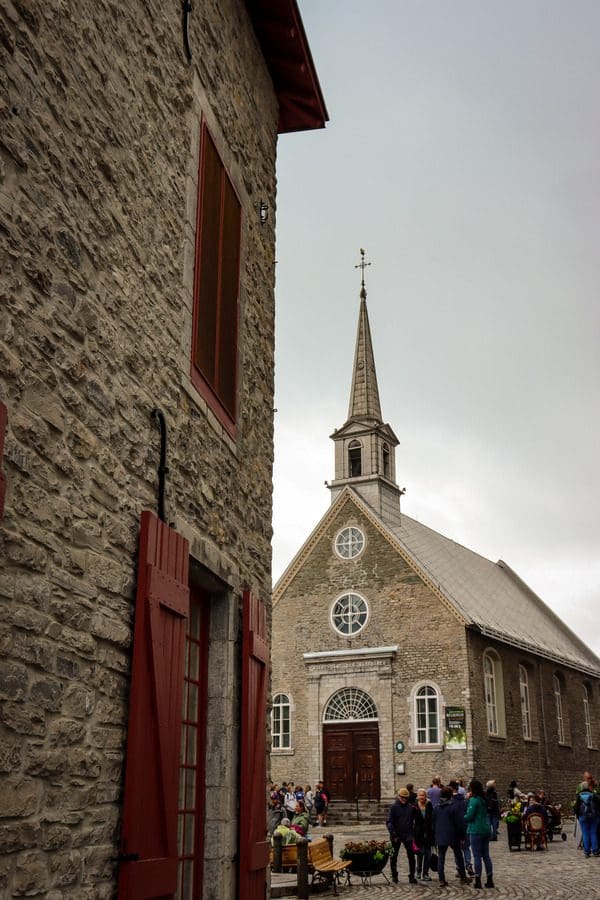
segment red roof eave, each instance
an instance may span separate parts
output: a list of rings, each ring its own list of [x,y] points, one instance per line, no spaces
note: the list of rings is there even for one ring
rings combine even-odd
[[[324,128],[329,118],[297,3],[297,0],[246,0],[246,5],[273,81],[274,88],[279,102],[279,114],[278,133]]]

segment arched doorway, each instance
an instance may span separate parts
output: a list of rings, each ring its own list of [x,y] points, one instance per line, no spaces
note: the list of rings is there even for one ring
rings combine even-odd
[[[352,801],[357,797],[361,799],[380,799],[379,730],[377,710],[370,696],[358,688],[348,687],[333,694],[326,705],[323,717],[323,766],[325,782],[335,799]]]

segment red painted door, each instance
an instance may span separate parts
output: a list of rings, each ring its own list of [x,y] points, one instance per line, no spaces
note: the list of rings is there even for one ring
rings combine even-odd
[[[143,511],[141,520],[126,766],[118,894],[119,900],[146,900],[171,897],[177,889],[178,861],[177,832],[181,721],[187,619],[189,612],[188,570],[189,566],[188,542],[149,511]]]
[[[269,654],[266,626],[266,610],[260,599],[249,592],[244,592],[243,603],[242,698],[240,789],[240,823],[239,834],[240,848],[239,889],[238,896],[243,900],[264,900],[266,893],[266,875],[269,856],[269,844],[266,840],[266,711],[268,664]]]

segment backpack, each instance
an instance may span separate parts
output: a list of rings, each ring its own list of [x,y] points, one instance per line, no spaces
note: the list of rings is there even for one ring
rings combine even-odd
[[[593,801],[593,795],[588,793],[580,798],[582,803],[581,815],[587,822],[596,818],[596,814]]]

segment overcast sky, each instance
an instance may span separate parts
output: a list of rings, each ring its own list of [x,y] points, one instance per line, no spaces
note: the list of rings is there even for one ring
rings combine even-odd
[[[300,0],[302,15],[331,119],[326,130],[283,136],[279,141],[277,235],[276,449],[273,576],[277,579],[331,503],[324,481],[333,477],[333,445],[328,435],[346,421],[359,305],[359,248],[363,246],[372,265],[366,272],[369,311],[383,415],[401,440],[396,452],[398,483],[407,490],[401,504],[405,513],[493,560],[503,559],[600,655],[600,530],[598,465],[600,454],[600,2],[596,0],[393,0]]]

